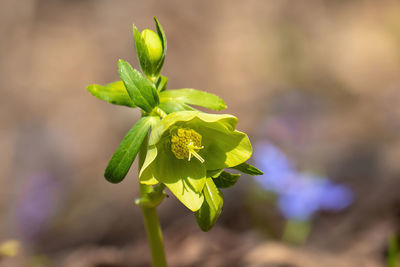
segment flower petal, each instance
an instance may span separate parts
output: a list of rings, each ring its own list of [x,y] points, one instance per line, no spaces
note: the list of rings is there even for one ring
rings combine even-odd
[[[204,197],[202,193],[195,192],[191,187],[187,179],[182,179],[174,182],[168,183],[164,183],[176,197],[188,208],[194,212],[198,210],[199,210],[203,203],[204,199]]]
[[[231,115],[227,114],[211,114],[205,113],[198,111],[179,111],[171,113],[163,119],[161,121],[157,126],[153,127],[149,142],[150,145],[156,144],[160,139],[165,132],[173,125],[179,122],[184,122],[184,124],[191,124],[190,121],[197,117],[204,123],[201,124],[208,123],[213,123],[220,122],[228,130],[233,131],[237,123],[237,118]]]
[[[228,118],[211,123],[201,123],[202,119],[196,118],[186,124],[202,135],[202,144],[205,148],[198,152],[205,159],[205,163],[207,170],[221,169],[235,166],[240,164],[249,159],[252,153],[252,147],[247,135],[241,132],[231,129],[235,122],[229,118]]]
[[[198,111],[180,111],[171,113],[153,127],[149,140],[149,149],[144,163],[140,173],[140,182],[146,184],[154,184],[158,182],[164,183],[179,200],[190,209],[194,211],[199,209],[204,199],[202,193],[206,180],[207,170],[213,170],[222,169],[239,165],[249,159],[252,153],[252,148],[249,140],[246,134],[235,130],[237,122],[237,118],[231,115],[209,114]],[[192,129],[202,136],[202,149],[195,151],[205,160],[204,164],[193,157],[189,162],[187,159],[178,159],[171,150],[171,135],[176,127],[187,128]]]
[[[139,182],[143,184],[152,185],[154,185],[158,183],[154,176],[154,172],[152,172],[152,168],[149,168],[149,167],[156,157],[157,155],[157,149],[155,145],[151,146],[149,146],[148,149],[146,156],[145,161],[139,173]]]
[[[146,157],[145,162],[140,173],[140,182],[146,184],[154,184],[154,180],[165,184],[178,199],[186,206],[193,211],[195,211],[199,209],[204,199],[201,193],[206,180],[206,166],[194,158],[189,161],[186,159],[177,159],[170,149],[168,139],[163,139],[159,144],[151,146]]]

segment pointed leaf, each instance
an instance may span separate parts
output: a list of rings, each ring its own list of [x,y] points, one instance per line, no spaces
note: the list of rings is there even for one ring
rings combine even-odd
[[[223,171],[217,178],[213,179],[213,180],[215,184],[218,188],[228,188],[233,186],[237,181],[241,175],[239,174],[233,174]]]
[[[135,46],[138,58],[141,68],[141,69],[146,73],[148,69],[150,74],[152,72],[151,67],[151,62],[149,62],[148,57],[149,59],[148,51],[144,41],[140,33],[136,27],[137,26],[133,25],[133,31]]]
[[[174,101],[186,104],[195,105],[215,110],[222,110],[227,107],[224,101],[216,95],[199,90],[194,89],[184,88],[185,89],[168,90],[160,93],[160,101],[163,102],[170,101]]]
[[[225,170],[223,169],[218,169],[214,170],[207,170],[207,177],[216,178]]]
[[[157,90],[160,92],[165,90],[167,85],[168,79],[168,78],[162,75],[161,75],[158,80],[157,83]]]
[[[164,51],[164,55],[166,54],[167,46],[167,41],[166,36],[163,29],[161,25],[155,16],[154,18],[156,25],[157,31],[158,33],[161,38],[163,45]]]
[[[125,87],[122,81],[115,81],[117,82],[110,83],[103,86],[102,85],[94,84],[87,86],[87,90],[93,95],[98,98],[104,101],[111,103],[111,104],[120,105],[131,107],[136,107],[136,106],[129,96]]]
[[[128,62],[121,60],[119,60],[118,64],[120,77],[124,84],[130,97],[135,104],[142,109],[147,112],[151,112],[154,107],[158,105],[159,101],[158,94],[154,85],[137,70],[132,68]]]
[[[255,167],[251,165],[246,163],[243,163],[236,166],[232,167],[232,169],[235,169],[240,171],[246,174],[252,175],[254,176],[259,175],[263,175],[264,173],[262,171]]]
[[[161,102],[159,105],[159,108],[163,109],[162,110],[168,114],[172,113],[173,112],[189,110],[188,111],[194,110],[193,108],[185,104],[177,102],[169,101],[165,102]]]
[[[163,55],[162,59],[159,63],[157,67],[158,73],[160,73],[163,65],[167,49],[167,41],[166,36],[162,27],[160,23],[159,22],[155,16],[154,18],[158,34],[160,37],[162,41],[163,49]]]
[[[142,117],[131,129],[124,138],[115,152],[112,157],[105,171],[104,175],[107,180],[112,183],[118,183],[122,181],[126,175],[130,168],[137,154],[144,139],[148,132],[154,118],[149,116],[147,117]]]
[[[221,191],[217,188],[211,178],[207,178],[206,183],[203,190],[204,197],[204,201],[201,207],[195,214],[199,227],[204,231],[209,231],[213,227],[222,211],[223,203],[223,195]]]

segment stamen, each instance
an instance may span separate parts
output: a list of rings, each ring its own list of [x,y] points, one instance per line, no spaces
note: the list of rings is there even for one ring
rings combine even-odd
[[[201,135],[192,129],[185,129],[179,128],[176,132],[171,138],[171,150],[176,157],[176,158],[181,159],[187,158],[189,162],[193,156],[198,159],[202,164],[205,161],[197,152],[205,147],[201,145],[201,139],[202,139]]]
[[[195,151],[193,150],[194,151],[190,151],[189,155],[193,154],[201,163],[204,163],[205,160]],[[190,159],[189,160],[190,162]]]
[[[195,151],[196,150],[194,149],[199,150],[204,148],[204,146],[198,147],[200,146],[195,146],[193,142],[190,142],[187,147],[188,147],[189,153],[188,161],[190,161],[192,153],[201,163],[204,163],[204,159]]]

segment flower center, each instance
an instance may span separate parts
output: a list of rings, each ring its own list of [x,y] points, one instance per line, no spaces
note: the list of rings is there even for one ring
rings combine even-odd
[[[189,162],[194,155],[202,164],[205,160],[197,153],[199,150],[204,148],[204,146],[201,146],[201,142],[202,136],[198,133],[192,129],[187,129],[179,128],[175,134],[171,138],[171,150],[176,157],[176,158],[181,159],[187,158]]]

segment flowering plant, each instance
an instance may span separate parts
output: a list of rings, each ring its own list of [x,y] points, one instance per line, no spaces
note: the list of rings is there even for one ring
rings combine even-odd
[[[144,75],[125,61],[119,60],[118,67],[121,80],[103,86],[95,84],[86,87],[89,92],[100,99],[113,104],[141,108],[142,116],[126,135],[112,157],[105,171],[105,178],[112,183],[119,183],[124,179],[138,153],[139,155],[139,177],[141,197],[135,201],[142,209],[151,250],[155,266],[166,266],[160,227],[156,211],[156,207],[161,203],[165,195],[164,191],[166,187],[188,208],[195,213],[198,224],[204,232],[212,228],[221,212],[223,204],[223,195],[220,189],[233,186],[241,175],[230,173],[224,169],[232,168],[251,175],[261,175],[261,171],[246,163],[252,153],[252,147],[246,134],[235,130],[238,118],[227,114],[210,114],[199,111],[193,105],[215,110],[221,110],[226,108],[224,101],[215,95],[194,89],[166,90],[168,78],[160,75],[166,54],[167,42],[163,29],[155,17],[157,33],[147,29],[140,33],[134,25],[133,30],[137,55]]]

